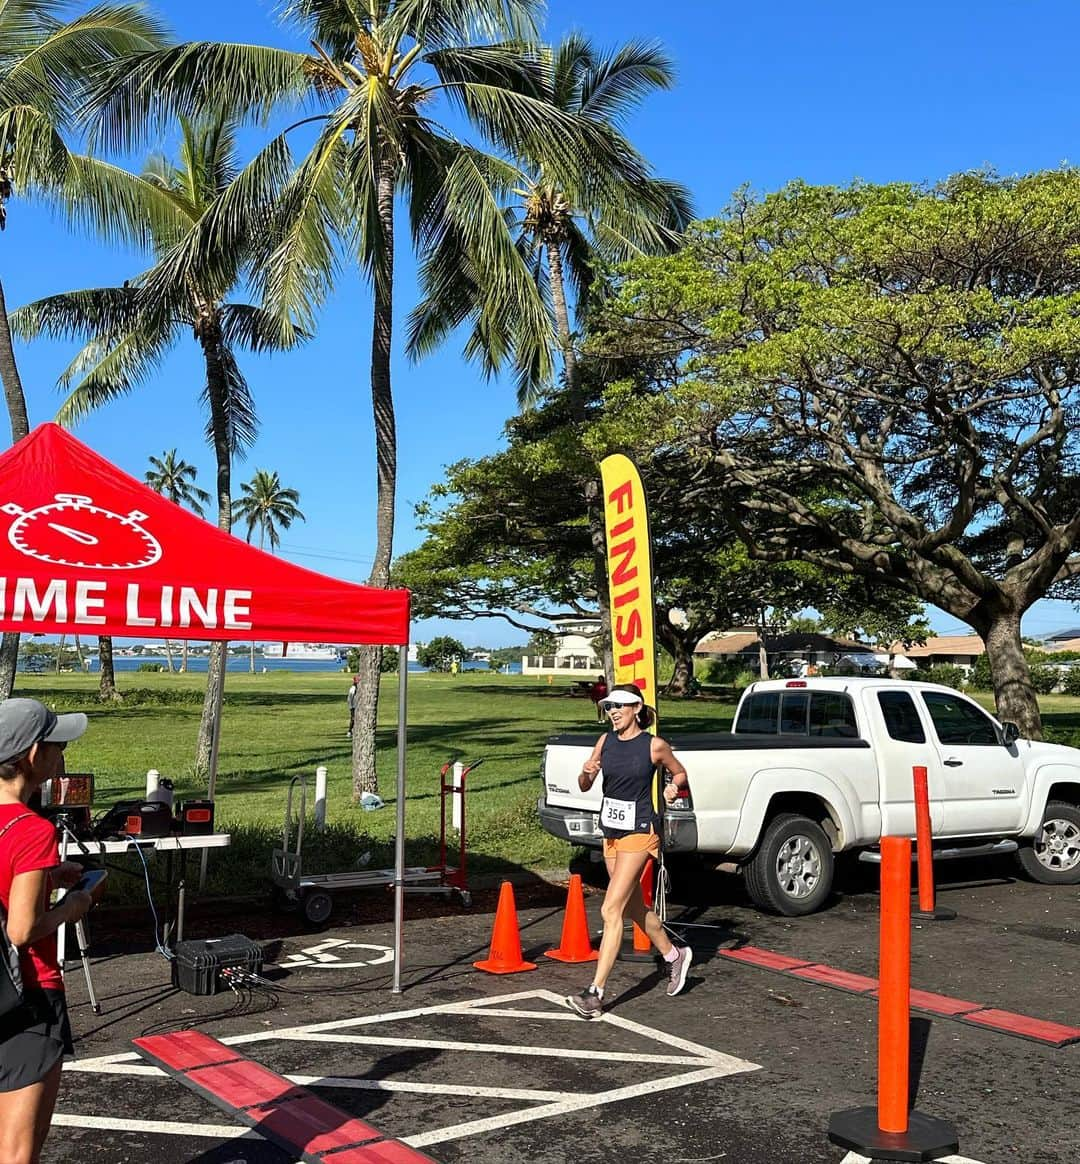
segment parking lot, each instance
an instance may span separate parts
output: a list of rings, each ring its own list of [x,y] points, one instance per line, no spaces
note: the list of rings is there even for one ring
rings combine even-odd
[[[265,942],[274,987],[204,998],[169,991],[169,967],[160,956],[114,939],[103,943],[92,970],[104,1013],[92,1015],[77,961],[67,971],[80,1058],[65,1073],[46,1161],[69,1164],[86,1159],[278,1163],[292,1158],[134,1054],[129,1040],[142,1034],[194,1026],[437,1161],[501,1162],[541,1155],[551,1161],[661,1160],[691,1164],[714,1160],[803,1164],[857,1160],[829,1144],[824,1130],[831,1112],[874,1102],[877,1006],[858,976],[876,976],[877,897],[865,884],[810,919],[764,916],[748,906],[737,878],[702,874],[677,880],[668,919],[694,947],[695,959],[684,994],[668,1000],[657,970],[649,963],[620,962],[608,987],[609,1010],[601,1022],[586,1023],[568,1012],[562,998],[590,981],[590,967],[559,964],[541,955],[558,942],[562,913],[557,904],[520,908],[521,941],[538,970],[502,977],[477,972],[471,962],[486,954],[493,919],[481,896],[477,908],[407,922],[403,994],[390,993],[388,921],[289,934]],[[947,870],[966,878],[943,885],[940,898],[959,913],[952,922],[916,923],[913,935],[912,987],[984,1008],[1080,1028],[1080,909],[1077,892],[1011,881],[1007,865]],[[918,1109],[955,1123],[963,1160],[1074,1161],[1080,1086],[1080,1043],[1056,1047],[940,1014],[912,1011],[913,1084]],[[737,960],[731,954],[751,946],[812,968],[808,978]],[[599,928],[599,894],[588,897],[589,921]]]

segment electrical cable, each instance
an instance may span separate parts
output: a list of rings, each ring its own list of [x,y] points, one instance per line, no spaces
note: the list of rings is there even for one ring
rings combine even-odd
[[[170,962],[174,960],[175,954],[163,945],[160,934],[160,924],[154,903],[148,864],[140,845],[136,844],[132,846],[138,854],[143,865],[148,904],[153,918],[154,928],[155,950]]]

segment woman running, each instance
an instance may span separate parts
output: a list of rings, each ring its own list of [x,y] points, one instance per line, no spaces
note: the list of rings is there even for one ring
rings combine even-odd
[[[580,1016],[590,1019],[602,1015],[604,988],[623,939],[624,919],[628,917],[643,930],[669,966],[668,996],[677,995],[683,988],[692,958],[690,947],[677,947],[670,941],[656,912],[645,907],[639,880],[648,859],[658,857],[660,817],[652,798],[655,769],[666,769],[674,779],[662,791],[666,802],[671,803],[687,783],[686,771],[665,740],[646,731],[655,720],[655,712],[644,704],[640,690],[630,683],[613,686],[600,707],[610,716],[611,730],[598,740],[578,779],[581,790],[586,792],[603,771],[603,797],[600,819],[609,883],[602,906],[604,929],[592,985],[566,1001]]]

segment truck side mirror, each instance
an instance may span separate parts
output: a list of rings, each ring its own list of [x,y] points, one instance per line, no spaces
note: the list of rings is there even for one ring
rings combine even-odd
[[[1018,726],[1015,722],[1009,721],[1003,721],[1002,727],[1003,744],[1007,746],[1015,742],[1021,738],[1021,734]]]

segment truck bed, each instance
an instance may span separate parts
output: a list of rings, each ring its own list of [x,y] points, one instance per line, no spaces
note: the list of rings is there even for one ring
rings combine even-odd
[[[685,752],[698,751],[721,751],[813,749],[870,749],[870,742],[864,738],[841,736],[817,736],[795,735],[788,736],[745,734],[736,735],[726,732],[663,736],[674,750]],[[598,738],[597,734],[564,734],[548,736],[547,744],[591,748]]]

